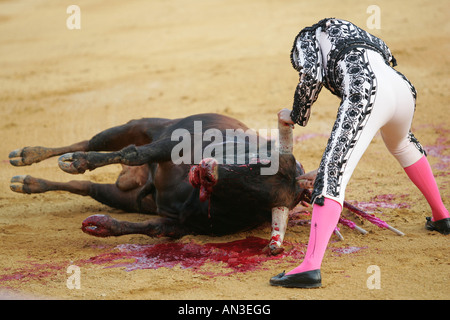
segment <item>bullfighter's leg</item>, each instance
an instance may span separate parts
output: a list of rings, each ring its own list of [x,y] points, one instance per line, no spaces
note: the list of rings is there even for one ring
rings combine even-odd
[[[445,235],[450,234],[450,215],[442,200],[440,192],[429,163],[425,151],[411,131],[411,123],[413,118],[415,107],[415,90],[411,83],[401,74],[397,72],[403,79],[403,91],[398,90],[398,93],[403,95],[391,121],[380,130],[384,141],[388,149],[397,160],[404,170],[410,179],[422,193],[430,206],[432,216],[428,217],[425,225],[428,230],[437,231]]]
[[[10,187],[13,192],[30,194],[35,193],[42,193],[50,191],[65,191],[84,196],[89,196],[98,201],[108,206],[130,212],[138,212],[156,214],[156,205],[151,195],[141,198],[141,191],[149,187],[147,185],[143,187],[127,191],[122,191],[114,184],[99,184],[88,181],[80,181],[56,182],[37,178],[27,175],[12,177]],[[149,194],[148,190],[145,190],[145,195]]]
[[[26,147],[12,151],[9,155],[10,163],[15,166],[24,166],[33,164],[54,156],[57,156],[72,152],[83,151],[114,151],[119,150],[131,144],[140,145],[144,145],[150,143],[162,128],[171,120],[159,118],[146,118],[138,120],[133,120],[123,125],[110,128],[99,133],[89,140],[82,141],[68,146],[54,148],[50,148],[38,146],[34,147]]]

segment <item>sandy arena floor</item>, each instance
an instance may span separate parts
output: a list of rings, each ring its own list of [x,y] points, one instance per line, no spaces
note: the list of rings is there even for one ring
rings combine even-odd
[[[428,204],[387,151],[380,136],[376,137],[361,161],[348,187],[347,199],[372,212],[406,234],[402,237],[363,221],[355,220],[370,233],[363,235],[342,225],[343,242],[333,236],[322,267],[323,287],[312,291],[271,287],[268,282],[270,277],[299,264],[309,236],[309,227],[292,222],[286,234],[287,250],[284,256],[271,260],[250,251],[244,263],[237,264],[243,257],[236,254],[218,256],[217,242],[230,248],[232,242],[246,253],[243,240],[258,247],[263,239],[269,239],[270,226],[225,237],[188,236],[170,243],[169,251],[185,247],[197,254],[206,247],[211,260],[193,259],[190,268],[184,255],[151,260],[145,252],[161,250],[168,240],[136,236],[113,238],[94,238],[80,231],[81,222],[90,215],[98,213],[108,214],[123,220],[141,221],[149,218],[138,214],[125,214],[102,205],[89,198],[60,192],[32,195],[15,194],[8,188],[11,176],[23,174],[59,181],[88,179],[97,182],[114,182],[120,170],[118,166],[104,167],[80,176],[70,176],[59,169],[55,158],[27,167],[12,167],[8,160],[9,152],[20,147],[38,145],[56,147],[87,139],[102,130],[141,117],[177,117],[204,112],[216,112],[235,117],[255,129],[276,128],[276,112],[284,107],[290,107],[298,75],[290,65],[289,54],[294,37],[300,29],[326,17],[337,17],[349,20],[366,29],[369,1],[258,1],[184,1],[180,0],[160,1],[76,1],[81,10],[81,30],[69,30],[66,26],[68,2],[45,0],[1,0],[0,7],[0,292],[2,298],[95,299],[257,299],[450,299],[450,238],[424,229],[425,217],[430,215]],[[427,151],[445,204],[449,206],[449,185],[450,129],[447,111],[450,104],[449,86],[450,2],[446,0],[420,1],[377,1],[381,12],[381,30],[369,30],[387,42],[399,63],[397,69],[404,73],[418,89],[418,99],[413,131]],[[295,129],[295,155],[309,172],[317,167],[340,102],[324,89],[315,105],[308,127]],[[70,289],[67,284],[73,274],[67,272],[70,265],[79,267],[81,289]],[[380,269],[380,289],[370,289],[370,265]],[[354,218],[346,209],[343,215]]]

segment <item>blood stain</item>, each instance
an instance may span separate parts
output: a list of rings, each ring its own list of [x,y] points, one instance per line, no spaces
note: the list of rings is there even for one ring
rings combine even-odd
[[[104,268],[115,268],[122,267],[127,271],[142,269],[172,268],[178,266],[184,269],[190,268],[194,272],[209,276],[226,276],[231,274],[262,269],[264,262],[274,260],[283,260],[283,262],[298,264],[303,258],[306,250],[306,244],[284,242],[285,251],[278,255],[273,256],[263,252],[269,241],[258,237],[248,237],[241,240],[223,243],[213,243],[199,244],[192,241],[188,243],[176,242],[170,242],[144,245],[140,244],[124,244],[117,246],[109,251],[90,258],[76,261],[61,261],[49,263],[37,263],[33,261],[21,261],[23,266],[14,270],[7,268],[2,270],[4,274],[0,276],[0,287],[6,288],[10,284],[15,282],[40,281],[50,281],[56,278],[63,279],[67,277],[67,267],[72,264],[81,267],[94,264],[99,265],[104,265]],[[223,271],[206,271],[200,267],[208,263],[220,264],[222,268],[216,268]],[[334,249],[337,253],[352,253],[360,250],[341,248],[342,252],[338,249]]]
[[[410,205],[404,202],[397,202],[397,200],[407,197],[407,195],[382,194],[384,195],[378,195],[372,198],[371,198],[369,202],[359,201],[348,201],[362,210],[368,213],[372,213],[376,211],[380,208],[393,209],[399,209],[410,208]]]
[[[338,248],[331,248],[331,251],[339,256],[343,254],[350,254],[358,252],[363,249],[367,249],[367,247],[362,247],[348,246],[350,247]]]
[[[125,267],[125,271],[131,271],[139,269],[157,269],[162,267],[171,268],[178,265],[183,269],[190,268],[194,269],[196,272],[213,275],[211,272],[203,272],[198,269],[207,263],[221,263],[225,269],[224,273],[214,275],[226,275],[238,272],[245,272],[259,269],[264,261],[281,259],[288,256],[292,257],[297,261],[303,258],[304,254],[304,245],[298,244],[292,245],[291,249],[276,256],[271,256],[262,252],[264,248],[268,243],[266,239],[255,237],[248,237],[245,239],[224,243],[214,243],[198,244],[193,242],[187,243],[172,242],[147,245],[125,244],[115,247],[120,251],[113,253],[106,253],[89,259],[89,262],[94,263],[103,264],[106,262],[118,262],[106,268],[121,267]],[[123,259],[132,259],[132,262],[119,262]]]

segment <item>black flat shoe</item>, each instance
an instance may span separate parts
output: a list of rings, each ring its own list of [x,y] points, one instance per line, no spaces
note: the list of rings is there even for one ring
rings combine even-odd
[[[318,270],[313,270],[299,273],[290,275],[286,275],[284,271],[281,273],[275,276],[270,279],[270,284],[274,286],[280,286],[290,288],[314,288],[321,287],[321,276],[320,269],[316,269]]]
[[[442,234],[446,235],[450,234],[450,218],[446,218],[436,221],[432,221],[432,217],[426,217],[427,223],[426,221],[425,228],[428,230],[433,231],[437,231]]]

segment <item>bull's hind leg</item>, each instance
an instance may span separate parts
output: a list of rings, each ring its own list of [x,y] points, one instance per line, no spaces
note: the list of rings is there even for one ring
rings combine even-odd
[[[81,151],[85,152],[90,151],[112,151],[119,150],[131,144],[138,145],[144,145],[150,143],[158,133],[170,120],[157,118],[146,118],[138,120],[133,120],[123,125],[114,127],[100,132],[89,140],[82,141],[68,146],[54,148],[50,148],[38,146],[34,147],[26,147],[12,151],[9,155],[10,163],[15,166],[24,166],[33,164],[54,156],[62,155],[67,153]]]
[[[28,194],[41,193],[52,191],[67,191],[76,194],[85,196],[89,195],[90,187],[92,183],[89,181],[81,181],[59,182],[55,182],[42,179],[35,178],[31,176],[27,175],[20,175],[12,177],[10,186],[11,190],[15,192]]]
[[[127,191],[122,191],[114,184],[99,184],[88,181],[79,181],[57,182],[36,178],[26,175],[12,177],[10,187],[13,192],[30,194],[35,193],[42,193],[50,191],[65,191],[84,196],[89,196],[98,201],[108,206],[130,212],[138,212],[156,214],[156,205],[151,194],[149,196],[148,185],[143,187]],[[141,197],[141,191],[145,191],[145,197]]]

